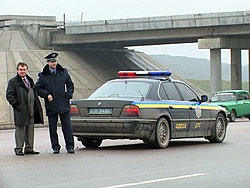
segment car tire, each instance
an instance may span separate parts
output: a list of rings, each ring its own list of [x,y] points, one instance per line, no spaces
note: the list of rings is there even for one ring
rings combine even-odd
[[[230,118],[229,116],[230,122],[234,122],[237,116],[236,112],[233,108],[230,113]]]
[[[163,149],[167,147],[169,143],[170,139],[170,129],[169,122],[164,118],[160,118],[157,123],[155,129],[155,141],[154,146],[157,148]]]
[[[102,142],[102,139],[81,139],[81,141],[84,147],[85,146],[87,148],[96,148],[100,146]]]
[[[219,115],[217,116],[215,125],[213,129],[213,134],[210,138],[209,136],[208,139],[211,143],[222,143],[224,141],[226,134],[226,130],[227,126],[226,125],[226,121],[225,117],[221,114],[217,114]]]

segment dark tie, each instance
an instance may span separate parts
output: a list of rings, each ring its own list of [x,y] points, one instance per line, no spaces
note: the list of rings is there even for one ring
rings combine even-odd
[[[23,83],[24,81],[25,86],[29,88],[29,85],[30,87],[28,80],[27,82],[26,78],[23,78]]]
[[[53,74],[56,75],[56,71],[53,71]]]

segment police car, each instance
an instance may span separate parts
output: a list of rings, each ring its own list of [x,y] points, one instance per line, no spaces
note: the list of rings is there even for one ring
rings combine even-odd
[[[171,71],[118,71],[120,79],[116,79],[106,82],[89,97],[82,100],[73,100],[71,103],[71,120],[73,133],[84,146],[92,148],[100,146],[103,139],[141,139],[146,143],[154,145],[157,148],[166,148],[171,139],[184,138],[194,138],[203,137],[214,143],[221,143],[225,138],[228,121],[226,117],[226,110],[222,107],[212,104],[206,102],[208,98],[206,95],[199,96],[194,90],[185,83],[180,81],[170,79]]]

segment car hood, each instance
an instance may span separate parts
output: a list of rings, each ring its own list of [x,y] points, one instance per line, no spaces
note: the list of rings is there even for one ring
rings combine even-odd
[[[236,104],[236,101],[223,101],[225,102],[221,101],[217,101],[219,102],[212,102],[210,103],[215,104],[221,106],[228,106]]]

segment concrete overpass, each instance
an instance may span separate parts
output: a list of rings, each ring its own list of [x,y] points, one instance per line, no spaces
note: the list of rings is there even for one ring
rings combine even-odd
[[[211,93],[222,89],[221,82],[221,49],[231,49],[231,89],[242,89],[241,58],[241,50],[243,49],[250,50],[250,11],[238,11],[236,12],[228,12],[204,14],[199,14],[172,16],[152,17],[124,19],[93,21],[74,23],[67,23],[64,32],[64,30],[52,32],[50,34],[51,39],[49,45],[54,45],[96,47],[102,46],[113,48],[121,48],[129,46],[151,45],[164,44],[189,43],[198,42],[199,49],[210,49],[210,60],[211,64],[210,68],[211,89]]]
[[[123,47],[126,46],[131,46],[163,44],[178,43],[198,42],[198,39],[206,37],[230,37],[236,36],[238,37],[249,38],[250,34],[250,11],[239,12],[218,13],[204,14],[181,15],[175,16],[150,17],[127,19],[93,21],[74,23],[66,23],[65,32],[51,36],[51,44],[77,44],[112,43]]]

